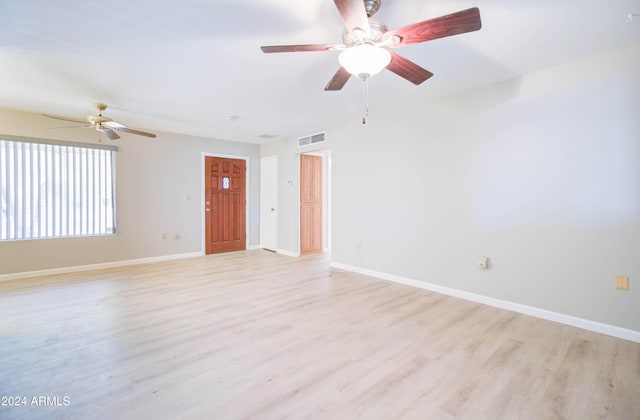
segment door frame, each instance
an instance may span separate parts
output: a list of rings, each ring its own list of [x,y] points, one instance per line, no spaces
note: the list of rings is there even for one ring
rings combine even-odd
[[[205,183],[204,179],[206,170],[206,157],[213,157],[233,159],[244,160],[246,169],[245,180],[245,245],[245,249],[250,249],[251,247],[249,243],[250,221],[249,215],[250,203],[249,199],[250,195],[249,187],[250,171],[250,160],[249,156],[243,156],[223,154],[208,152],[201,152],[200,191],[201,214],[200,219],[201,245],[201,254],[206,256],[206,237],[205,208],[204,204],[206,200],[205,193]]]
[[[278,179],[279,159],[278,155],[261,156],[260,183],[260,247],[264,249],[263,242],[263,207],[264,201],[263,192],[263,183],[264,173],[263,171],[265,158],[275,161],[275,172],[274,176],[275,188],[275,236],[274,240],[276,247],[271,251],[277,252],[278,248],[278,225],[279,203]]]

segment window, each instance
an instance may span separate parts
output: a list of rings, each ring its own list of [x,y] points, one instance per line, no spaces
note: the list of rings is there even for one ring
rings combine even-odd
[[[115,155],[116,147],[107,145],[75,143],[0,135],[0,240],[14,240],[111,234],[115,232]]]

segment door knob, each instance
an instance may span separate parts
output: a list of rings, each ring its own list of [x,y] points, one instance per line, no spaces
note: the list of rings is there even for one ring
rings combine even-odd
[[[275,208],[271,208],[270,211],[274,212],[275,210]]]

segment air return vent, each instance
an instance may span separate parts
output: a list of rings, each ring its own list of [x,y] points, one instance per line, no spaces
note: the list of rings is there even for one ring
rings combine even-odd
[[[304,137],[302,137],[298,138],[298,147],[302,147],[314,144],[325,142],[325,134],[324,132],[322,133],[316,134]]]

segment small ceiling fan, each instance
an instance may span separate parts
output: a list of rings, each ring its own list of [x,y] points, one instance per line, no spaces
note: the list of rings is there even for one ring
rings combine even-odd
[[[49,118],[65,121],[75,122],[83,125],[67,128],[87,128],[94,127],[99,132],[103,134],[111,140],[116,140],[121,137],[115,131],[155,138],[156,134],[133,129],[102,115],[102,112],[107,109],[107,105],[100,103],[93,103],[94,107],[99,111],[98,115],[88,115],[85,121],[45,114],[42,115]]]
[[[385,23],[372,17],[379,9],[382,0],[333,0],[345,24],[345,29],[342,36],[343,44],[322,44],[262,46],[261,50],[266,53],[321,51],[341,51],[339,61],[341,66],[326,86],[325,90],[333,91],[342,89],[352,74],[364,81],[385,68],[417,85],[434,75],[430,72],[390,50],[408,45],[479,30],[482,26],[478,7],[472,8],[389,31]]]

